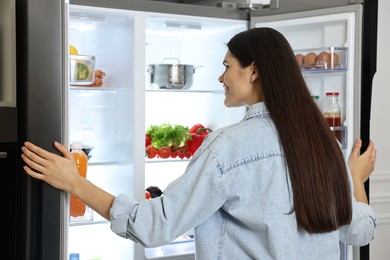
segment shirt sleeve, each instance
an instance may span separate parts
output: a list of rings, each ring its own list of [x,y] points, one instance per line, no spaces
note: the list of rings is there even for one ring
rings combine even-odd
[[[352,212],[353,214],[351,223],[340,228],[339,233],[340,237],[340,241],[347,244],[355,246],[364,246],[373,240],[376,227],[376,215],[374,209],[369,205],[361,202],[357,202],[353,194],[354,190],[352,177],[348,169],[350,185],[351,185],[352,199]]]
[[[219,172],[216,161],[211,151],[206,149],[202,154],[191,160],[184,174],[166,187],[162,196],[148,200],[138,201],[121,194],[116,197],[110,211],[111,230],[118,235],[132,240],[146,247],[154,247],[168,244],[181,235],[205,221],[223,205],[224,201],[223,196],[215,196],[222,187],[222,178]]]

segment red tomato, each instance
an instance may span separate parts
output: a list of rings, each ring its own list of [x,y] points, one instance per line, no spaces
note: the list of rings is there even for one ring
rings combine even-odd
[[[148,145],[145,150],[145,153],[148,158],[152,158],[156,157],[157,153],[157,149],[151,145]]]
[[[152,198],[151,193],[149,191],[145,191],[145,199],[146,199],[148,200]]]
[[[180,151],[178,151],[178,156],[181,160],[182,159],[186,156],[185,155],[184,153],[186,152]]]
[[[182,146],[184,147],[179,147],[177,151],[178,153],[178,157],[182,159],[186,158],[190,158],[191,156],[190,151],[189,153],[189,148],[186,146]]]
[[[145,134],[145,147],[149,146],[149,144],[150,146],[152,142],[152,138],[147,134]]]
[[[171,155],[171,149],[169,147],[163,146],[165,147],[161,147],[158,151],[158,155],[161,156],[159,157],[165,159],[170,157]]]
[[[184,157],[188,159],[193,155],[188,151],[187,150],[184,154]]]
[[[171,158],[176,158],[178,155],[178,151],[171,151]]]

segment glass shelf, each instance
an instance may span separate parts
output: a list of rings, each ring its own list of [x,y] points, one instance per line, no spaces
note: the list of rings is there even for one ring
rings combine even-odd
[[[83,91],[87,92],[92,91],[105,92],[109,92],[116,93],[117,91],[117,89],[116,88],[108,87],[102,87],[84,86],[78,86],[70,85],[70,87],[69,87],[71,91]]]
[[[224,90],[223,89],[219,90],[215,90],[197,89],[176,89],[159,89],[145,88],[145,91],[148,92],[167,92],[184,93],[212,93],[223,94],[224,92]]]
[[[106,220],[98,220],[100,221],[88,220],[80,221],[70,220],[69,222],[69,226],[77,226],[88,225],[92,225],[105,224],[110,223]]]
[[[145,158],[145,163],[163,163],[176,162],[174,163],[179,162],[189,162],[192,157],[188,158],[182,158],[184,159],[176,158],[169,158],[165,159],[159,158],[153,158],[151,159]]]

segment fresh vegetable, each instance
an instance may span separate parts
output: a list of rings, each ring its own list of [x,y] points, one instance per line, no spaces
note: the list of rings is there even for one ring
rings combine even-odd
[[[161,158],[165,159],[170,157],[171,155],[171,149],[168,147],[164,146],[159,149],[158,150],[158,156]]]
[[[181,147],[180,147],[176,150],[177,154],[177,155],[180,159],[189,158],[191,157],[191,154],[190,154],[188,146],[183,146]]]
[[[157,155],[157,149],[152,145],[150,145],[146,147],[145,152],[145,156],[146,156],[151,159],[151,158],[155,158]]]
[[[198,123],[199,124],[196,124],[190,128],[189,132],[192,133],[197,133],[198,129],[203,128],[205,128],[203,125]]]
[[[145,147],[149,146],[149,144],[150,146],[152,142],[152,138],[147,134],[145,134]]]
[[[210,130],[212,129],[206,128],[199,128],[196,133],[198,135],[205,136],[212,131]]]
[[[152,145],[158,150],[164,146],[169,147],[173,146],[174,150],[182,146],[185,146],[187,140],[191,138],[191,136],[189,132],[189,128],[181,125],[172,125],[169,123],[159,125],[152,125],[148,128],[146,133],[152,138]]]
[[[178,157],[182,159],[191,157],[200,146],[205,138],[211,131],[210,129],[201,124],[196,124],[190,129],[187,127],[180,125],[172,125],[168,123],[160,125],[152,125],[148,127],[145,136],[146,156],[149,158],[155,158],[156,156],[163,159],[170,158],[176,158]]]
[[[202,127],[198,127],[196,133],[191,133],[191,140],[192,141],[188,142],[189,152],[193,156],[196,151],[201,145],[204,139],[208,134],[208,133],[212,131],[208,128]]]
[[[171,158],[177,158],[178,154],[178,153],[177,149],[176,151],[171,151]]]
[[[152,198],[151,193],[149,191],[145,191],[145,199],[146,199],[148,200]]]
[[[189,151],[191,155],[195,155],[194,154],[196,151],[201,145],[205,137],[205,134],[204,136],[202,135],[192,134],[192,140],[189,145]]]

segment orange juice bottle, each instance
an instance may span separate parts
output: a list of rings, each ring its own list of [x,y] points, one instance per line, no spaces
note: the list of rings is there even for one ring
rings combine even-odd
[[[72,153],[76,161],[79,173],[82,177],[86,178],[87,170],[87,166],[88,160],[87,155],[83,152],[82,147],[83,146],[81,142],[73,142],[70,147]],[[84,216],[86,209],[86,205],[74,195],[70,195],[70,216],[75,217],[80,217]]]

